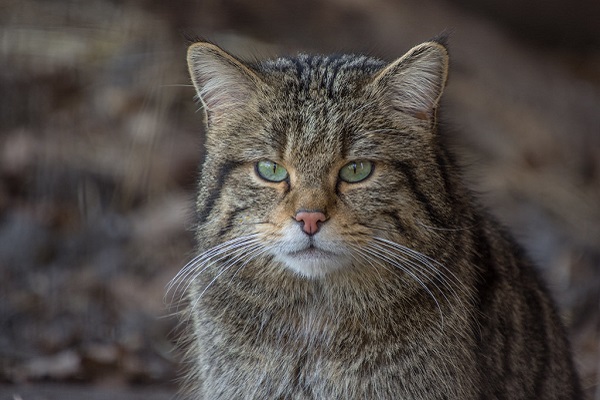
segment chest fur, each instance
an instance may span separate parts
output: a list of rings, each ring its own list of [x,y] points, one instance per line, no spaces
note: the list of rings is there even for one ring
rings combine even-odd
[[[473,394],[464,392],[475,386],[472,380],[476,371],[467,371],[464,362],[460,366],[455,360],[471,359],[469,339],[456,335],[444,335],[439,325],[423,326],[418,332],[413,325],[411,332],[402,329],[390,330],[388,323],[399,316],[393,316],[387,321],[350,320],[346,317],[332,315],[321,310],[313,309],[294,316],[286,315],[287,323],[279,321],[280,316],[267,316],[258,314],[233,321],[197,313],[196,326],[197,366],[202,384],[200,398],[285,398],[295,399],[312,398],[404,398],[415,399],[468,398]],[[454,330],[452,318],[445,318],[444,329]]]

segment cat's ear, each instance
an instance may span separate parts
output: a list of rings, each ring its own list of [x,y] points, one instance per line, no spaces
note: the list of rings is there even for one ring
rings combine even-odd
[[[403,56],[392,63],[378,73],[373,82],[377,87],[385,93],[394,109],[407,113],[417,118],[425,120],[433,120],[435,116],[435,111],[443,91],[447,79],[449,58],[447,48],[439,42],[426,42],[413,48]]]
[[[240,109],[255,95],[260,80],[254,72],[240,61],[217,46],[206,42],[193,43],[188,49],[187,59],[190,76],[207,116],[207,122],[209,126],[227,118],[228,114]]]

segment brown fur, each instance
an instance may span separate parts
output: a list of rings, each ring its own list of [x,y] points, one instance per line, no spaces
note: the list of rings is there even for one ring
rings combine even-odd
[[[189,316],[192,321],[189,386],[196,399],[270,398],[295,399],[575,399],[581,396],[563,327],[549,297],[524,253],[473,200],[461,183],[453,163],[436,132],[436,109],[446,81],[449,57],[443,44],[430,42],[419,45],[391,64],[363,56],[302,56],[246,65],[212,44],[201,42],[191,45],[188,54],[190,72],[207,117],[206,156],[199,185],[197,234],[198,256],[176,278],[188,285]],[[372,161],[373,170],[366,180],[351,184],[340,179],[339,170],[351,161]],[[318,233],[309,238],[294,217],[301,210],[318,210],[327,216]],[[289,177],[282,182],[268,182],[257,173],[258,161],[273,161],[286,168]]]

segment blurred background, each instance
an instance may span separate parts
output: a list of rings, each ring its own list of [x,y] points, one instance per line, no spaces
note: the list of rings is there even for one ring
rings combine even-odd
[[[456,148],[469,182],[484,202],[515,234],[536,260],[558,302],[571,334],[577,364],[590,399],[600,399],[600,41],[600,3],[596,1],[521,0],[269,0],[257,1],[221,0],[167,2],[158,0],[0,0],[0,399],[172,399],[176,391],[180,356],[174,349],[179,329],[165,298],[165,285],[193,255],[191,220],[194,189],[203,139],[202,122],[185,67],[186,36],[202,36],[245,58],[258,58],[306,52],[362,52],[392,60],[420,42],[449,31],[452,67],[442,111],[450,144]]]

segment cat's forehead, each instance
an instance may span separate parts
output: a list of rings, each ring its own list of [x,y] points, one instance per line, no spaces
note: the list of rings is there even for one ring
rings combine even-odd
[[[362,89],[375,73],[385,66],[385,62],[365,56],[345,55],[313,56],[309,55],[301,55],[291,58],[283,58],[264,62],[260,68],[267,82],[275,87],[270,98],[266,99],[267,119],[271,119],[276,127],[273,132],[278,135],[285,135],[286,154],[295,159],[320,158],[325,155],[329,157],[343,154],[348,140],[347,136],[352,130],[345,129],[356,116],[356,110],[362,106],[365,101]]]
[[[340,54],[326,55],[313,55],[301,54],[295,57],[279,58],[275,60],[267,60],[258,66],[267,79],[271,78],[278,82],[282,83],[290,90],[295,90],[299,92],[306,92],[319,93],[323,96],[328,98],[341,95],[350,91],[363,84],[365,80],[387,64],[383,61],[363,55]]]

